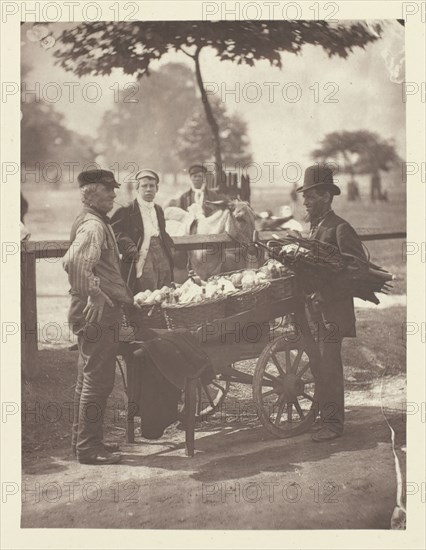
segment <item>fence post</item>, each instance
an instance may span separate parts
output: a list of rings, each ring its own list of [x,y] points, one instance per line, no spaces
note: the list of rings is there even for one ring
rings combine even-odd
[[[21,367],[24,377],[29,378],[33,378],[37,376],[39,372],[37,357],[38,346],[37,341],[38,332],[37,313],[36,286],[36,256],[34,252],[28,253],[24,249],[21,254]]]

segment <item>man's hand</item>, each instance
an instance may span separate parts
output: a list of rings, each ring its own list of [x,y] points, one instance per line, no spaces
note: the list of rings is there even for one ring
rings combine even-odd
[[[85,318],[88,323],[96,322],[100,322],[101,320],[105,303],[107,303],[110,307],[114,307],[114,305],[110,298],[101,290],[97,295],[93,296],[89,296],[87,304],[83,312]]]
[[[310,295],[310,298],[312,306],[315,312],[321,312],[323,308],[324,303],[324,299],[322,295],[318,290]]]

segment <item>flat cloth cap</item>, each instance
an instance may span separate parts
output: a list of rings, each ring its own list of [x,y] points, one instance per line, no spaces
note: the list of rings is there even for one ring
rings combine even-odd
[[[107,170],[99,169],[94,169],[81,172],[78,176],[78,183],[80,187],[90,184],[97,183],[119,189],[120,185],[115,179],[113,172]]]
[[[191,175],[195,173],[201,173],[199,172],[206,173],[207,171],[207,169],[202,165],[197,164],[189,167],[188,171],[189,173],[189,175]]]
[[[151,169],[143,169],[139,171],[135,174],[135,179],[138,180],[145,177],[152,178],[156,179],[157,184],[159,184],[159,177],[158,173]]]

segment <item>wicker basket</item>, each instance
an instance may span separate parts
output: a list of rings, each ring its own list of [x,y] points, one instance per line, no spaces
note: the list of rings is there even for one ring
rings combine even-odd
[[[162,307],[158,304],[151,305],[142,305],[134,312],[134,316],[138,325],[142,328],[147,328],[166,329],[167,327],[166,321]]]
[[[244,269],[234,271],[221,273],[216,275],[213,275],[209,277],[208,281],[212,281],[217,280],[222,277],[228,278],[235,274],[243,273],[249,270],[246,268]],[[256,271],[256,269],[254,269],[250,271]],[[237,286],[240,288],[241,284]]]
[[[259,307],[266,304],[268,301],[270,282],[264,282],[248,289],[238,291],[227,296],[226,307],[226,316],[230,316]]]
[[[271,301],[277,301],[292,297],[296,294],[296,279],[295,275],[288,275],[275,279],[269,280],[270,284],[269,291],[269,297]]]
[[[168,330],[174,330],[178,328],[186,328],[189,330],[194,331],[207,322],[225,318],[225,305],[228,297],[222,296],[217,298],[208,299],[192,304],[164,304],[162,307],[167,325]]]

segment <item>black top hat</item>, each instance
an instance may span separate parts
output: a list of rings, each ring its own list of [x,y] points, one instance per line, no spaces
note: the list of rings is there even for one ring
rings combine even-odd
[[[202,165],[197,164],[189,167],[188,171],[189,173],[189,175],[191,175],[195,173],[200,173],[198,172],[206,173],[207,171],[207,169]]]
[[[78,176],[78,183],[80,187],[90,184],[97,183],[107,186],[118,188],[120,187],[120,184],[115,180],[113,172],[107,170],[99,169],[94,169],[81,172]]]
[[[340,195],[341,191],[339,187],[333,183],[333,173],[331,169],[326,167],[321,167],[318,165],[314,165],[309,167],[305,170],[303,186],[296,189],[298,193],[304,192],[310,189],[314,189],[320,187],[330,192],[334,195]]]

